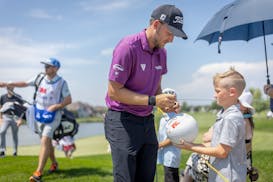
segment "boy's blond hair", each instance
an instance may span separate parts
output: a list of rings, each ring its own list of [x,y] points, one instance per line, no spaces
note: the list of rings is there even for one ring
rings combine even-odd
[[[236,88],[237,91],[239,95],[240,96],[244,89],[246,85],[244,77],[237,71],[236,71],[234,67],[231,67],[229,70],[223,73],[217,73],[213,78],[213,84],[215,85],[219,84],[220,79],[221,80],[225,80],[224,81],[222,86],[227,89],[231,88],[232,87]]]

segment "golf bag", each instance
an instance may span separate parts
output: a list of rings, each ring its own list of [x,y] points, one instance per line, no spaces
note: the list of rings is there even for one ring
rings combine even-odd
[[[56,140],[60,140],[62,137],[67,136],[72,136],[72,137],[77,134],[79,126],[79,124],[77,123],[75,118],[72,112],[68,111],[67,109],[63,109],[62,112],[61,122],[57,129],[54,132],[53,139]]]
[[[23,105],[17,102],[6,102],[2,107],[0,110],[1,113],[3,113],[16,116],[19,118],[21,118],[25,119],[25,113],[27,108]]]
[[[24,103],[24,105],[17,103],[18,102],[11,103],[13,102],[8,102],[3,105],[0,111],[1,112],[3,113],[8,112],[13,115],[16,115],[17,117],[21,117],[25,120],[27,120],[29,128],[33,130],[36,134],[38,132],[36,126],[34,117],[31,117],[34,115],[34,111],[31,111],[31,108],[33,108],[33,105],[32,105],[28,102],[20,97],[19,95],[12,91],[12,94],[17,97],[21,99]],[[63,109],[61,115],[62,113],[60,125],[58,127],[54,132],[53,139],[58,140],[65,136],[72,136],[72,137],[77,134],[79,126],[72,112],[68,111],[67,109]],[[27,113],[28,117],[26,117],[26,112],[29,112]],[[28,104],[27,108],[25,105]],[[29,121],[32,120],[32,122]]]

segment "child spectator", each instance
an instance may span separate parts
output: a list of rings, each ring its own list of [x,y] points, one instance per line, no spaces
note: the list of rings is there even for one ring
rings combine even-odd
[[[230,70],[221,74],[216,74],[213,79],[216,100],[218,105],[222,106],[224,108],[219,112],[218,112],[216,121],[213,126],[212,137],[209,147],[203,144],[197,144],[191,143],[181,140],[181,144],[175,146],[201,154],[210,155],[209,161],[210,165],[214,167],[209,170],[208,177],[208,182],[232,181],[245,182],[247,173],[246,160],[245,133],[245,128],[244,119],[237,105],[239,96],[241,95],[245,87],[245,81],[243,76],[232,67]]]
[[[171,140],[167,138],[166,129],[167,131],[166,126],[169,120],[177,114],[170,112],[172,113],[164,113],[162,118],[161,118],[159,127],[158,136],[159,147],[158,154],[158,163],[163,165],[164,167],[164,181],[167,182],[179,182],[179,168],[181,156],[181,150],[173,145],[172,144]],[[171,89],[167,88],[162,91],[162,93],[176,95],[175,91]]]

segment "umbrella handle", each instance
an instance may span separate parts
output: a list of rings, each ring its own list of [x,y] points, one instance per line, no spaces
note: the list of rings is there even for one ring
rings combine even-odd
[[[273,111],[273,98],[269,96],[270,98],[270,109],[272,113]],[[273,86],[273,85],[270,84],[270,82],[269,78],[267,78],[267,84],[270,85],[271,85],[272,88]]]
[[[220,49],[222,40],[222,34],[220,34],[218,38],[218,54],[222,53],[221,52],[221,47]]]
[[[273,111],[273,98],[269,96],[270,98],[270,109],[272,113]],[[273,85],[270,86],[273,87]]]

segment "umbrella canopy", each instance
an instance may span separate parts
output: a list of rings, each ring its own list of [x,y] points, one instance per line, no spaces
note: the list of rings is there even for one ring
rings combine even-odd
[[[196,40],[202,39],[208,41],[210,44],[218,41],[220,36],[222,37],[222,41],[235,40],[245,40],[247,41],[253,38],[273,33],[273,0],[237,0],[223,7],[220,11],[216,13],[206,25],[198,36]]]
[[[196,40],[206,40],[210,44],[218,41],[218,51],[220,54],[220,46],[222,41],[237,40],[243,40],[248,41],[252,39],[263,35],[266,66],[266,71],[267,83],[270,84],[268,69],[267,53],[265,36],[269,34],[273,34],[273,0],[237,0],[225,6],[213,16],[210,20],[206,25],[198,36]],[[273,110],[273,97],[270,100],[270,106],[272,112]]]

